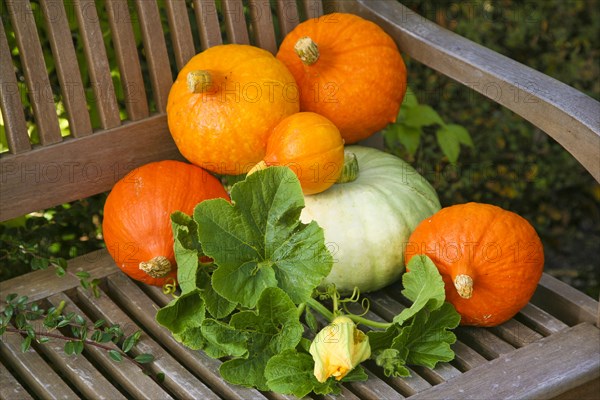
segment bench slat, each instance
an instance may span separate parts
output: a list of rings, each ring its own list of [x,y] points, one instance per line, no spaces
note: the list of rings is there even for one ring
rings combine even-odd
[[[217,393],[228,398],[237,399],[254,398],[258,399],[265,398],[258,391],[228,384],[220,375],[218,370],[222,362],[211,358],[201,352],[191,350],[182,346],[176,341],[168,330],[158,324],[155,319],[157,305],[152,302],[141,289],[134,284],[130,279],[121,274],[114,274],[108,277],[109,287],[114,298],[129,314],[134,316],[139,323],[165,346],[170,350],[171,354],[177,357],[180,362],[193,371]]]
[[[73,41],[63,1],[59,0],[42,0],[40,3],[43,13],[59,81],[61,88],[62,98],[68,117],[70,133],[75,137],[82,137],[92,133],[92,127],[85,94]]]
[[[149,112],[143,78],[141,70],[140,61],[136,44],[129,7],[126,0],[115,0],[105,2],[105,5],[111,29],[113,43],[114,43],[116,56],[119,67],[121,83],[125,96],[125,102],[128,118],[133,121],[148,117]]]
[[[103,374],[99,371],[82,355],[66,355],[64,352],[64,341],[51,340],[39,347],[40,353],[46,356],[53,367],[60,372],[61,378],[69,381],[77,390],[80,393],[87,398],[104,399],[109,400],[126,399],[109,381]]]
[[[568,328],[568,325],[547,313],[538,307],[530,303],[529,303],[515,316],[519,319],[524,321],[527,325],[532,327],[536,331],[546,336],[556,333],[564,329]]]
[[[110,190],[117,180],[133,169],[149,162],[167,159],[183,160],[167,128],[166,116],[163,114],[150,117],[138,122],[126,122],[120,126],[111,130],[102,131],[86,137],[66,140],[61,143],[44,149],[35,149],[25,154],[3,154],[0,158],[0,169],[3,173],[0,188],[0,219],[4,220],[16,217],[35,210],[51,207],[68,201],[72,201]],[[94,149],[94,157],[90,157],[90,149]],[[112,146],[106,146],[107,141],[111,142]]]
[[[32,346],[24,354],[20,349],[22,338],[19,334],[5,333],[0,342],[0,353],[4,363],[8,363],[13,370],[15,370],[19,377],[27,388],[43,399],[74,399],[79,397],[43,359]]]
[[[158,112],[165,112],[168,96],[173,80],[164,36],[158,7],[155,1],[141,0],[136,0],[135,3],[140,25],[148,64],[154,99],[156,103],[156,108]]]
[[[54,102],[54,96],[46,69],[43,53],[30,3],[28,0],[18,1],[10,1],[6,2],[17,41],[22,66],[34,115],[41,144],[46,145],[60,142],[62,139]]]
[[[82,38],[87,62],[91,86],[94,92],[94,98],[93,105],[96,106],[100,120],[100,124],[103,129],[113,128],[120,125],[120,116],[113,83],[102,32],[99,23],[99,19],[95,5],[93,0],[77,0],[73,2],[75,12],[79,26],[80,37]]]
[[[171,38],[177,66],[179,70],[196,54],[186,3],[181,1],[174,0],[170,0],[165,2],[167,13],[169,27],[171,34]]]
[[[254,42],[255,45],[269,51],[273,54],[276,54],[277,50],[272,14],[271,13],[270,4],[268,0],[250,0],[250,21],[252,29]]]
[[[111,359],[106,351],[93,346],[85,345],[85,354],[103,369],[107,375],[107,378],[121,386],[129,395],[136,399],[153,400],[158,398],[163,399],[170,399],[171,397],[154,381],[148,376],[140,373],[140,369],[132,363],[124,361],[119,363]],[[59,293],[48,298],[49,303],[57,307],[63,300],[66,305],[64,309],[64,313],[73,312],[85,317],[85,313],[67,296],[63,293]],[[116,349],[118,347],[111,342],[102,344]],[[89,318],[85,318],[89,323],[93,323]],[[94,398],[93,393],[89,398]]]
[[[195,15],[199,32],[201,45],[202,50],[203,50],[216,45],[222,44],[221,30],[219,23],[217,10],[213,0],[194,0],[193,4],[194,4]]]
[[[225,21],[225,27],[228,39],[230,43],[249,44],[248,32],[244,12],[244,7],[241,0],[222,0],[222,4]]]
[[[587,322],[594,324],[597,322],[598,304],[595,300],[583,293],[553,277],[544,273],[530,302],[558,318],[571,326],[583,322]]]
[[[490,331],[514,347],[522,347],[538,340],[544,336],[537,332],[536,332],[523,324],[513,319],[512,319],[502,324],[491,328]]]
[[[0,363],[0,399],[5,400],[14,400],[12,399],[27,400],[32,399],[31,395],[25,389],[4,365],[5,364]]]
[[[451,345],[452,350],[455,352],[455,359],[451,362],[455,365],[461,370],[464,371],[472,369],[486,363],[487,359],[458,339],[454,344]]]
[[[20,96],[20,91],[18,86],[10,52],[3,23],[0,18],[0,74],[3,83],[0,87],[0,106],[2,114],[8,146],[11,153],[15,154],[27,151],[31,149],[26,123]]]
[[[277,0],[277,14],[279,22],[281,33],[281,37],[284,37],[300,23],[296,0]]]
[[[303,0],[302,2],[304,11],[307,19],[316,18],[323,15],[323,5],[321,0]]]
[[[512,352],[515,348],[498,337],[486,329],[481,329],[480,327],[460,326],[455,331],[458,338],[489,360],[499,357],[500,355]]]
[[[142,353],[149,353],[156,357],[154,361],[148,365],[153,374],[164,373],[165,378],[162,384],[174,397],[185,398],[218,399],[217,395],[213,392],[167,352],[145,331],[132,352],[135,355]],[[78,288],[77,293],[79,298],[88,310],[94,314],[94,318],[102,318],[110,324],[119,324],[123,327],[129,327],[128,333],[132,334],[138,328],[137,324],[106,295],[96,298],[88,292]],[[137,376],[133,375],[130,379],[135,380]]]
[[[516,350],[510,354],[504,355],[477,368],[466,372],[453,380],[433,387],[414,396],[415,400],[427,400],[452,398],[471,399],[526,398],[552,398],[600,375],[600,357],[589,357],[597,353],[600,345],[597,328],[588,323],[583,323]]]

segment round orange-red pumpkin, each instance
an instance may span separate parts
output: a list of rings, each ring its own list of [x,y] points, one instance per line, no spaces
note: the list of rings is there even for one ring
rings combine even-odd
[[[229,199],[228,195],[220,181],[200,167],[183,162],[167,160],[144,165],[130,172],[116,183],[107,197],[104,208],[102,228],[107,249],[117,265],[122,271],[132,278],[150,285],[162,286],[166,283],[176,281],[177,275],[173,246],[173,237],[170,216],[175,210],[190,214],[200,201],[219,197]]]

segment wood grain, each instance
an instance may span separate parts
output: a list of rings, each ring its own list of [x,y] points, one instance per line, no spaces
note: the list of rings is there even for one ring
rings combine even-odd
[[[222,43],[221,31],[219,23],[217,10],[214,1],[210,0],[194,0],[193,4],[194,4],[195,15],[200,37],[201,47],[204,50],[215,45],[223,44]]]
[[[257,46],[267,50],[273,54],[277,54],[277,47],[273,23],[273,17],[271,13],[270,3],[269,0],[250,0],[250,22],[253,34],[254,44]]]
[[[138,51],[136,44],[128,2],[125,0],[113,0],[105,3],[106,10],[111,28],[111,35],[115,48],[115,52],[119,68],[122,88],[125,95],[125,103],[128,119],[134,121],[150,116]]]
[[[169,92],[173,82],[173,78],[168,55],[158,7],[155,1],[140,0],[136,0],[135,3],[141,29],[144,46],[153,92],[153,97],[156,104],[156,110],[159,112],[165,112]]]
[[[94,364],[99,366],[102,370],[104,375],[111,381],[119,385],[132,398],[143,400],[153,400],[158,398],[165,399],[171,399],[171,396],[153,380],[147,375],[141,373],[140,368],[132,363],[126,361],[118,363],[111,359],[106,350],[90,345],[85,345],[85,356],[92,360]],[[97,320],[93,318],[86,318],[84,311],[76,305],[74,301],[63,293],[58,293],[49,297],[48,300],[52,305],[57,306],[62,302],[66,305],[64,309],[64,313],[74,312],[79,315],[84,316],[87,322],[91,325]],[[117,349],[117,346],[110,342],[102,345]],[[93,392],[88,398],[95,398]],[[102,292],[101,295],[106,297],[106,293]],[[88,292],[86,298],[90,297]]]
[[[225,23],[225,27],[229,43],[245,44],[249,44],[249,38],[244,12],[244,6],[241,0],[222,0],[222,4]]]
[[[174,0],[170,0],[165,2],[167,13],[169,27],[171,34],[172,43],[178,69],[180,70],[196,53],[193,40],[187,7],[185,2]]]
[[[502,356],[484,365],[469,371],[454,379],[431,388],[414,396],[414,400],[428,400],[453,398],[470,399],[532,398],[551,398],[576,387],[586,381],[600,377],[600,357],[597,358],[600,338],[597,328],[588,323],[583,323]]]
[[[0,188],[0,220],[6,220],[28,213],[110,190],[116,181],[133,169],[150,162],[167,159],[183,160],[172,139],[167,127],[166,117],[163,113],[135,122],[125,122],[122,126],[112,129],[100,131],[90,136],[74,139],[70,138],[59,144],[45,148],[38,148],[23,154],[0,154],[0,169],[2,173]]]
[[[27,391],[18,381],[4,365],[5,364],[0,363],[0,399],[7,400],[17,399],[22,400],[26,400],[33,399]]]
[[[70,133],[75,137],[82,137],[93,133],[83,84],[81,76],[67,14],[63,2],[59,0],[42,0],[40,4],[42,9],[59,81],[61,87],[62,101],[67,112]]]
[[[0,18],[0,76],[2,80],[2,85],[0,85],[0,104],[9,150],[11,153],[15,154],[27,151],[31,149],[26,123],[20,96],[20,91],[17,82],[13,64],[11,61],[11,54],[8,45],[4,27],[2,20]]]
[[[100,121],[100,126],[104,129],[109,129],[120,125],[120,117],[119,110],[104,41],[95,4],[93,0],[74,0],[73,4],[79,27],[79,33],[84,45],[84,49],[88,66],[89,75],[92,89],[94,93],[93,106],[95,106],[98,112]]]
[[[24,75],[28,90],[28,95],[33,111],[39,134],[41,145],[47,145],[60,142],[62,139],[55,108],[54,97],[47,72],[41,45],[31,6],[28,0],[17,1],[6,1],[8,11],[15,34]]]

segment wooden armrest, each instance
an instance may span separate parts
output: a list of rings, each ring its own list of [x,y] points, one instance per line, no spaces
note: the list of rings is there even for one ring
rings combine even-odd
[[[359,0],[351,1],[337,0],[328,4],[339,11],[356,13],[378,24],[393,36],[402,51],[418,61],[463,84],[513,111],[544,131],[558,142],[580,162],[596,180],[600,182],[600,103],[575,89],[561,82],[445,29],[417,14],[396,1],[376,0]]]

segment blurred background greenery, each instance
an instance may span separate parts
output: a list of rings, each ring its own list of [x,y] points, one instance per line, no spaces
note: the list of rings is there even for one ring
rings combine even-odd
[[[414,94],[411,104],[430,105],[444,121],[466,129],[467,135],[454,143],[445,143],[437,133],[439,125],[426,123],[420,135],[410,137],[400,123],[389,127],[384,131],[387,150],[409,161],[436,187],[443,205],[475,201],[495,204],[520,214],[532,223],[542,238],[546,257],[546,271],[596,298],[600,292],[598,255],[600,248],[600,187],[572,156],[545,134],[510,111],[405,56],[409,73],[408,80]],[[596,39],[600,36],[600,18],[597,1],[519,0],[488,1],[402,0],[411,9],[444,27],[572,86],[600,101],[600,48]],[[0,281],[32,270],[52,266],[60,272],[65,260],[103,247],[101,227],[102,209],[106,194],[101,194],[84,200],[37,212],[0,224]],[[15,65],[19,69],[18,51],[2,1],[2,15]],[[105,37],[115,81],[120,78],[108,33]],[[102,29],[108,32],[109,26],[101,2],[97,1]],[[48,50],[45,58],[50,75],[55,77],[52,55]],[[68,135],[68,125],[59,101],[59,114]],[[0,123],[0,146],[6,149],[3,127]],[[74,41],[78,50],[82,48],[73,22]],[[134,27],[138,42],[141,47],[140,27]],[[29,131],[34,139],[37,135],[33,122]],[[123,93],[116,92],[119,102],[124,102]],[[80,65],[85,69],[85,58],[81,53]],[[88,76],[83,73],[84,84],[89,83]],[[53,80],[53,87],[58,88],[58,82]]]

